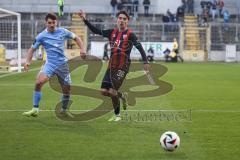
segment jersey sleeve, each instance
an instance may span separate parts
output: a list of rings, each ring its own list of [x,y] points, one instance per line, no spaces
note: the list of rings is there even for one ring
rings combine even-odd
[[[75,34],[72,32],[66,29],[63,29],[65,34],[65,39],[75,39],[77,37],[76,34]]]
[[[103,35],[101,36],[109,38],[110,37],[113,30],[113,29],[106,30],[104,29],[100,29],[91,24],[88,20],[85,19],[84,22],[91,31],[96,34]]]
[[[146,54],[141,44],[138,39],[134,33],[131,33],[130,38],[130,39],[135,47],[137,48],[141,55],[142,59],[144,63],[145,64],[149,63],[148,62]]]
[[[40,35],[38,35],[35,39],[31,47],[31,48],[35,49],[39,48],[39,47],[42,43],[41,44],[42,36]]]

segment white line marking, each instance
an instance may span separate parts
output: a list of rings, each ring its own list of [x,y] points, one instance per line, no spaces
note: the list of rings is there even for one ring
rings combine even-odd
[[[11,73],[0,75],[0,78],[6,77],[14,75],[23,73],[24,72],[18,73],[20,72],[13,72]],[[28,72],[37,71],[35,70],[39,70],[42,68],[40,67],[36,68],[34,68],[29,70]]]
[[[30,84],[20,84],[6,83],[2,83],[4,84],[0,84],[0,86],[4,86],[11,87],[19,86],[23,87],[28,86],[34,86],[34,83]]]
[[[183,110],[126,110],[129,112],[181,112],[185,111],[189,112],[187,111],[196,112],[206,112],[223,113],[240,113],[240,110],[212,110],[196,109],[197,110],[193,109],[187,109]],[[23,112],[28,110],[25,109],[19,109],[15,110],[7,109],[0,109],[0,112]],[[69,110],[72,112],[86,112],[93,111],[93,110]],[[40,112],[54,112],[56,111],[52,109],[50,110],[40,110]],[[95,110],[97,112],[101,112],[110,111],[112,110]]]

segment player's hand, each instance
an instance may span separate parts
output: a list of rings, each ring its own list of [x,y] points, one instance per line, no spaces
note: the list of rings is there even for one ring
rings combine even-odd
[[[29,65],[29,63],[25,63],[24,66],[24,71],[27,72],[28,72],[29,68],[30,63]]]
[[[148,64],[144,64],[144,66],[143,67],[145,72],[148,73],[150,69],[150,65]]]
[[[80,57],[83,59],[87,58],[86,57],[86,51],[84,50],[80,50]]]
[[[84,21],[86,19],[86,15],[81,9],[78,13],[79,17],[83,19]]]

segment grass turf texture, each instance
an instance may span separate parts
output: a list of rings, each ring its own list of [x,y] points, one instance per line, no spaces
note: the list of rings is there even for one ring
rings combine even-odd
[[[22,110],[28,110],[31,108],[33,91],[35,79],[38,70],[29,71],[31,72],[6,76],[0,78],[0,95],[1,99],[0,104],[0,156],[6,160],[29,159],[41,160],[44,159],[52,160],[57,159],[82,159],[87,160],[102,159],[106,160],[119,159],[130,159],[143,160],[150,159],[173,160],[202,160],[209,159],[213,160],[226,159],[237,160],[240,156],[238,144],[240,141],[240,111],[239,107],[240,101],[239,97],[240,93],[240,74],[239,70],[240,64],[210,63],[194,63],[170,64],[163,63],[168,69],[168,71],[161,79],[171,83],[174,88],[171,92],[163,96],[148,98],[141,98],[137,99],[137,105],[128,109],[141,110],[157,110],[161,109],[168,110],[182,110],[191,109],[192,113],[191,117],[191,121],[170,121],[134,122],[135,121],[115,123],[106,121],[113,113],[107,114],[98,119],[86,122],[68,122],[62,121],[56,118],[54,112],[41,112],[39,118],[27,118],[22,116]],[[164,132],[170,130],[178,133],[181,139],[181,145],[179,149],[172,153],[164,151],[159,144],[160,135]],[[47,83],[43,89],[43,97],[41,103],[41,109],[46,110],[53,110],[56,104],[59,100],[60,94],[52,90]],[[82,67],[72,73],[72,83],[87,86],[93,88],[99,88],[105,68],[102,69],[100,74],[94,83],[88,83],[82,82],[82,76],[85,71],[86,67]],[[74,102],[80,105],[74,105],[72,109],[88,109],[93,108],[101,101],[81,96],[73,96]],[[39,67],[38,63],[30,67]]]

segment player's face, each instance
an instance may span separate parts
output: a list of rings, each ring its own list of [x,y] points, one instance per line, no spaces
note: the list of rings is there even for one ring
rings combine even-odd
[[[48,32],[54,32],[56,28],[57,24],[57,20],[47,19],[46,24]]]
[[[118,17],[117,22],[118,27],[121,31],[125,31],[123,30],[127,29],[128,21],[128,19],[126,15],[122,14],[121,13]]]

